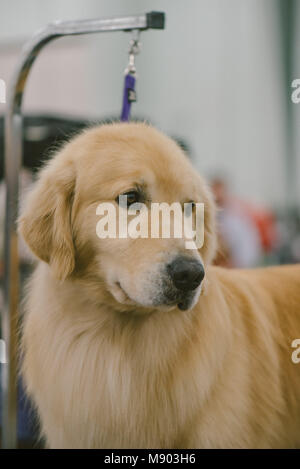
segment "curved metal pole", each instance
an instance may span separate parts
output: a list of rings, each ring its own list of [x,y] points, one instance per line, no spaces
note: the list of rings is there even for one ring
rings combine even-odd
[[[23,95],[27,79],[31,68],[36,58],[43,47],[52,40],[64,36],[113,31],[144,30],[149,28],[164,29],[164,13],[153,12],[142,15],[105,19],[59,22],[52,23],[38,33],[24,46],[22,55],[9,88],[7,110],[5,118],[5,167],[6,189],[6,207],[4,256],[4,310],[2,316],[2,336],[6,345],[6,363],[1,365],[2,391],[2,448],[15,448],[17,444],[17,398],[18,334],[18,312],[19,296],[18,291],[19,279],[18,240],[16,225],[16,221],[18,213],[19,177],[22,160],[22,118],[21,111]]]

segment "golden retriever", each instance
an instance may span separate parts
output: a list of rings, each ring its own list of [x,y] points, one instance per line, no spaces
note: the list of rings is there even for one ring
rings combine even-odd
[[[19,222],[20,232],[39,261],[28,286],[23,334],[23,374],[27,389],[35,404],[48,448],[259,448],[300,447],[300,365],[292,360],[292,342],[300,336],[300,265],[249,270],[228,270],[211,266],[216,249],[215,207],[209,189],[176,143],[150,126],[139,123],[118,123],[89,129],[72,140],[43,168],[26,204]],[[99,238],[96,233],[97,207],[100,202],[111,202],[118,212],[120,194],[129,194],[129,201],[181,203],[192,201],[205,204],[205,235],[203,248],[186,250],[183,238]]]

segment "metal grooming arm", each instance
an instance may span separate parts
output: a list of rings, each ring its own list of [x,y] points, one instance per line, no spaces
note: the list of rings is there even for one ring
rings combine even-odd
[[[19,176],[22,160],[22,118],[21,111],[23,95],[27,79],[33,63],[43,47],[52,40],[64,36],[113,31],[122,31],[156,29],[164,29],[164,12],[152,12],[142,15],[105,19],[98,19],[77,21],[55,22],[40,31],[25,44],[20,60],[16,69],[9,88],[7,110],[5,118],[5,168],[6,190],[6,206],[4,260],[4,309],[1,320],[2,330],[2,337],[6,345],[6,364],[1,364],[2,406],[2,448],[15,448],[17,444],[17,392],[18,340],[17,336],[19,295],[18,291],[19,281],[18,239],[16,228],[16,220],[18,212],[19,182]]]

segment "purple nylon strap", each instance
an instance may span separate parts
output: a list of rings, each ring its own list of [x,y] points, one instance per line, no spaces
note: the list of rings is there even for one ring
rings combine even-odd
[[[123,103],[121,117],[121,121],[129,121],[130,117],[131,103],[135,101],[136,101],[135,90],[135,85],[136,79],[134,75],[130,73],[129,73],[125,75],[124,85],[123,98]]]

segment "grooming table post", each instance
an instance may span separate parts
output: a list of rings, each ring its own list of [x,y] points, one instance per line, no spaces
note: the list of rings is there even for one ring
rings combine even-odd
[[[164,13],[158,12],[151,12],[143,15],[106,19],[100,19],[60,22],[54,22],[36,34],[24,47],[21,58],[9,87],[7,110],[5,120],[5,163],[6,197],[5,242],[4,273],[5,277],[4,286],[4,309],[1,320],[2,330],[2,337],[6,345],[6,363],[1,365],[2,405],[2,448],[15,448],[17,444],[17,360],[18,344],[17,336],[19,296],[18,292],[19,282],[18,240],[16,228],[16,221],[18,210],[19,187],[18,183],[22,160],[22,115],[21,111],[23,94],[30,69],[42,48],[52,40],[63,36],[115,31],[122,31],[156,29],[164,29]]]

